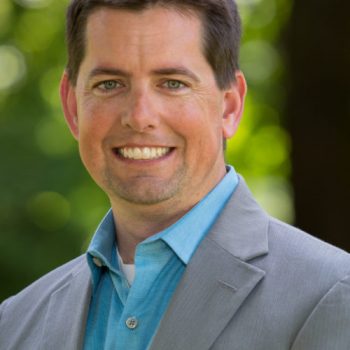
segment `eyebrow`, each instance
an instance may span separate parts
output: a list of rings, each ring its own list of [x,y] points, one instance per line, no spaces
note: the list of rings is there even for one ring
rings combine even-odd
[[[150,72],[154,75],[184,75],[189,77],[195,81],[200,83],[200,80],[198,76],[188,69],[184,67],[170,67],[168,68],[162,68],[153,70]],[[133,75],[132,74],[122,69],[105,67],[97,67],[91,71],[89,75],[89,79],[91,79],[96,76],[101,75],[112,75],[126,77],[130,77]]]
[[[89,79],[99,75],[114,75],[126,77],[130,77],[132,75],[129,73],[121,69],[115,68],[102,67],[98,67],[94,69],[89,73]]]
[[[157,69],[152,71],[152,74],[157,75],[184,75],[189,77],[193,79],[194,81],[199,82],[200,82],[200,80],[198,76],[191,71],[186,68],[182,67],[171,67],[169,68],[165,68]]]

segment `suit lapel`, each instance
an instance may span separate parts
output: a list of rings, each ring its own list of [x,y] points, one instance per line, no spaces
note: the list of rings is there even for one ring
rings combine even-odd
[[[40,349],[44,350],[51,349],[77,350],[82,348],[84,339],[86,320],[90,302],[91,291],[90,284],[90,273],[87,265],[84,261],[72,274],[68,282],[64,284],[51,295],[45,322],[45,327],[43,331],[43,336]]]
[[[241,261],[226,252],[214,242],[206,238],[202,243],[193,259],[189,265],[164,318],[161,323],[150,350],[180,350],[209,349],[217,337],[233,316],[250,292],[263,276],[264,272]],[[224,269],[219,266],[226,266]]]
[[[209,349],[222,331],[254,288],[266,273],[248,262],[251,259],[268,253],[267,236],[268,218],[253,199],[242,178],[237,189],[209,234],[203,240],[193,256],[162,320],[149,350],[182,350]]]

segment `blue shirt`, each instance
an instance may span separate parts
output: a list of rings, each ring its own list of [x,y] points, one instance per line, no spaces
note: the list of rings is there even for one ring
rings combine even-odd
[[[89,246],[87,256],[89,266],[91,270],[93,290],[86,329],[84,350],[110,349],[121,350],[145,350],[149,346],[161,319],[190,259],[201,241],[210,229],[233,192],[238,182],[237,174],[232,167],[228,167],[228,172],[218,185],[177,222],[164,230],[150,237],[137,245],[135,255],[135,266],[136,272],[134,281],[131,288],[118,263],[115,235],[115,226],[111,209],[107,214],[98,228]]]

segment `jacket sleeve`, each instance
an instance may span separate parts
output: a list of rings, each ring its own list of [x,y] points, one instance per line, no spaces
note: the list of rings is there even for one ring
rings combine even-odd
[[[350,274],[346,278],[336,283],[326,294],[320,301],[313,310],[298,333],[290,350],[350,350]]]

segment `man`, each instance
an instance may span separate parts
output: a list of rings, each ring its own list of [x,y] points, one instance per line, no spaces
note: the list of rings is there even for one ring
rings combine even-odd
[[[53,271],[2,304],[0,323],[0,349],[57,349],[248,350],[350,350],[350,258],[348,254],[268,216],[255,202],[242,179],[224,162],[223,143],[235,133],[242,114],[246,87],[244,77],[237,66],[240,26],[236,6],[232,0],[175,0],[171,1],[103,0],[73,0],[69,8],[67,32],[69,61],[61,83],[61,94],[64,113],[72,134],[78,141],[82,160],[94,180],[108,195],[112,208],[100,224],[86,254]]]

